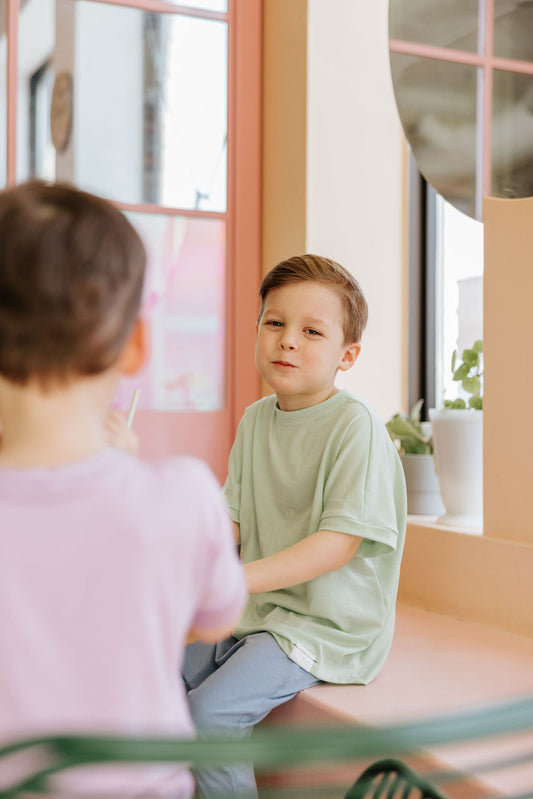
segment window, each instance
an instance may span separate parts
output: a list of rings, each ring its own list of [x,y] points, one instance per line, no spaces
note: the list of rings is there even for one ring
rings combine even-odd
[[[455,347],[463,348],[482,336],[482,226],[482,196],[521,197],[533,195],[533,117],[529,111],[533,89],[532,3],[510,0],[390,0],[390,45],[391,69],[400,118],[420,172],[439,194],[426,197],[417,233],[412,227],[411,234],[421,236],[424,268],[420,281],[431,289],[424,294],[422,347],[415,347],[425,360],[410,384],[410,400],[420,396],[433,397],[439,405],[444,390],[449,398],[456,387],[450,385],[450,356]]]
[[[145,242],[149,260],[143,310],[149,326],[151,358],[141,374],[122,383],[117,401],[127,409],[135,386],[141,388],[138,420],[146,419],[153,445],[146,446],[150,455],[187,450],[207,459],[222,478],[230,444],[243,409],[260,395],[258,377],[242,364],[252,363],[253,335],[240,332],[254,330],[256,298],[260,272],[260,134],[261,0],[192,0],[181,2],[154,0],[26,0],[22,3],[0,0],[0,99],[0,182],[9,185],[32,176],[66,181],[112,200],[131,220]],[[168,422],[144,411],[178,411]],[[167,433],[169,421],[180,442],[179,450]]]

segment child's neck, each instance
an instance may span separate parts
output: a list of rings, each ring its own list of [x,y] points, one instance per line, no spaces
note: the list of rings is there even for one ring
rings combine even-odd
[[[0,379],[0,418],[2,422],[2,434],[0,450],[0,465],[24,468],[43,468],[61,465],[89,457],[106,447],[106,436],[103,422],[112,396],[114,383],[105,377],[98,376],[74,381],[65,386],[45,392],[38,386],[18,386]]]

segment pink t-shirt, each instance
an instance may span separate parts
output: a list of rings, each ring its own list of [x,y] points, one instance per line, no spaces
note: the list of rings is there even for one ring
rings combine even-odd
[[[0,469],[0,744],[26,736],[56,733],[107,733],[190,736],[194,730],[180,673],[186,634],[190,627],[217,628],[236,619],[247,598],[243,576],[232,539],[230,523],[216,481],[204,464],[192,458],[176,458],[152,464],[135,459],[109,448],[84,461],[46,470]],[[144,768],[145,785],[135,776],[136,794],[164,783],[161,793],[181,791],[186,796],[192,783],[188,772],[180,771],[172,781],[167,770]],[[123,786],[119,775],[114,791]]]

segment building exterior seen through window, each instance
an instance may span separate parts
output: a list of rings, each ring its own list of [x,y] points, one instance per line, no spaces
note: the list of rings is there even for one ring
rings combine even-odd
[[[227,0],[198,0],[176,4],[148,2],[117,5],[89,0],[28,0],[20,5],[17,20],[18,31],[15,182],[34,177],[69,182],[111,200],[127,214],[145,242],[149,259],[143,313],[148,324],[151,356],[142,374],[123,382],[116,402],[127,408],[134,387],[141,386],[140,408],[156,410],[222,410],[226,404],[226,324],[227,290],[226,268],[228,207],[227,178],[228,104],[228,30],[230,21]],[[6,0],[0,0],[0,181],[6,184],[6,135],[7,49]]]

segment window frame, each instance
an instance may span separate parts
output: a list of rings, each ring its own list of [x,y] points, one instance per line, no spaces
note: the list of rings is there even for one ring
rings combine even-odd
[[[222,410],[212,412],[213,420],[209,421],[205,412],[180,412],[179,430],[176,416],[174,438],[179,435],[181,450],[196,453],[208,460],[221,480],[224,474],[230,447],[239,421],[246,407],[259,398],[261,392],[259,376],[253,367],[257,296],[261,276],[262,102],[263,0],[228,0],[227,12],[210,11],[157,0],[90,0],[152,12],[173,13],[191,17],[226,21],[228,26],[227,183],[227,204],[224,212],[169,208],[147,203],[137,205],[115,202],[120,210],[191,217],[224,219],[226,226],[226,317],[227,321],[225,402]],[[7,0],[7,88],[6,187],[17,183],[18,44],[20,0]],[[167,424],[162,417],[159,423],[147,420],[150,431],[150,454],[164,454],[172,450],[174,441],[161,432]],[[153,419],[159,411],[138,411],[137,418],[140,425],[144,413]],[[196,423],[198,413],[202,414],[201,431]]]

